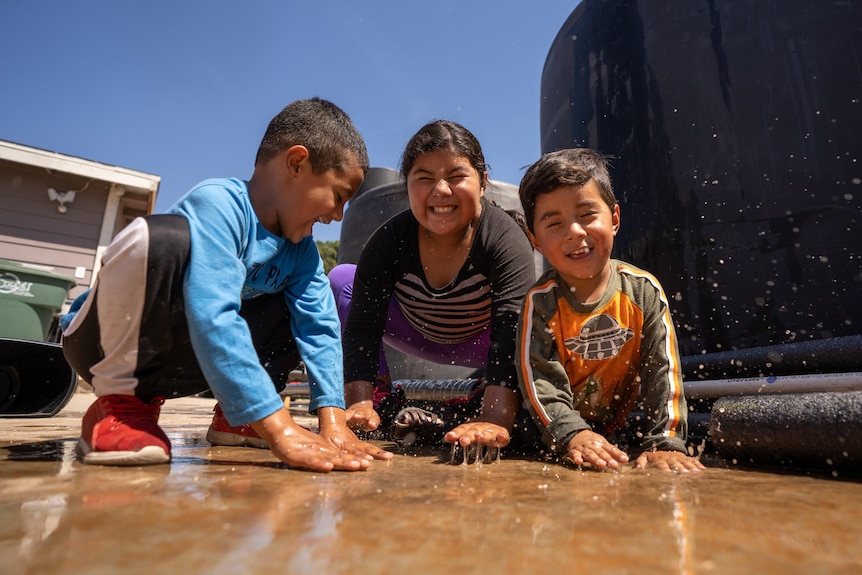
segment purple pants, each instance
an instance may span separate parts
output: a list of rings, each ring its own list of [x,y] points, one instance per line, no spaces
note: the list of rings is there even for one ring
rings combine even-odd
[[[442,344],[429,340],[407,320],[394,296],[389,305],[382,341],[401,352],[411,356],[439,364],[460,366],[478,369],[486,368],[488,351],[490,343],[490,329],[486,328],[472,339],[458,344]],[[344,329],[351,303],[356,266],[352,264],[340,264],[332,269],[328,276],[335,297],[339,318]],[[384,349],[381,344],[378,374],[388,374],[390,370],[385,358]]]

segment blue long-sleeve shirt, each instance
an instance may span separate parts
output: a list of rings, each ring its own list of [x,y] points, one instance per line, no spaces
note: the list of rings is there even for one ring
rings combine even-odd
[[[167,211],[186,217],[190,226],[191,255],[184,279],[183,291],[187,321],[193,349],[205,377],[231,424],[238,425],[259,420],[276,412],[284,405],[268,374],[260,363],[246,322],[239,314],[242,302],[262,294],[283,293],[291,318],[291,329],[308,372],[311,397],[309,411],[314,412],[321,407],[344,407],[343,388],[343,362],[339,321],[332,292],[313,238],[307,237],[297,244],[269,232],[261,224],[250,202],[247,182],[236,179],[211,179],[198,184]],[[60,322],[64,332],[87,298],[89,290],[77,298]]]
[[[185,216],[189,221],[191,237],[191,257],[185,276],[184,293],[190,336],[198,361],[228,420],[234,424],[248,423],[270,415],[283,406],[283,401],[276,392],[269,376],[260,364],[246,323],[239,315],[241,301],[263,294],[282,292],[291,315],[291,328],[308,372],[311,394],[310,412],[326,406],[343,407],[343,369],[340,327],[333,296],[313,237],[307,237],[295,244],[266,230],[257,217],[249,199],[247,182],[236,179],[211,179],[200,183],[167,211]]]

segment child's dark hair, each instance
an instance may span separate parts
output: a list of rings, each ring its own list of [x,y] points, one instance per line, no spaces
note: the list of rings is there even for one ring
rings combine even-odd
[[[449,150],[468,159],[470,163],[478,173],[484,189],[488,170],[480,144],[474,135],[464,127],[457,123],[445,120],[437,120],[423,126],[408,142],[402,155],[400,166],[400,172],[406,180],[417,158],[427,153],[443,150]]]
[[[309,159],[314,173],[319,174],[332,169],[343,174],[352,155],[366,174],[370,164],[364,140],[347,114],[336,105],[328,101],[316,97],[290,103],[270,121],[259,147],[254,165],[267,162],[283,151],[295,145],[305,146],[309,151]]]
[[[608,167],[609,158],[594,150],[586,148],[571,148],[545,154],[528,168],[519,185],[519,195],[527,225],[530,231],[534,233],[534,224],[536,197],[565,186],[583,186],[591,180],[595,182],[602,198],[612,210],[618,204],[612,188]]]

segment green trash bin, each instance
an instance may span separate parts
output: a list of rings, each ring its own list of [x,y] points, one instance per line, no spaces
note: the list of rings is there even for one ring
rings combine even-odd
[[[73,278],[16,262],[0,259],[0,338],[11,338],[25,340],[46,341],[53,321],[61,309],[69,291],[77,283]]]

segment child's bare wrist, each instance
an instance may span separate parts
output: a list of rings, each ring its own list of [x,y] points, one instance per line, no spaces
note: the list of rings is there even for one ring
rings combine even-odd
[[[357,401],[353,403],[346,403],[348,410],[355,410],[368,407],[373,409],[373,403],[372,399],[367,399],[363,400]]]
[[[345,383],[344,390],[345,404],[351,406],[360,402],[373,400],[373,393],[374,387],[372,382],[361,380],[356,380]]]
[[[318,421],[321,433],[329,429],[340,428],[346,426],[346,419],[345,410],[341,408],[328,406],[329,407],[322,407],[318,409]]]

